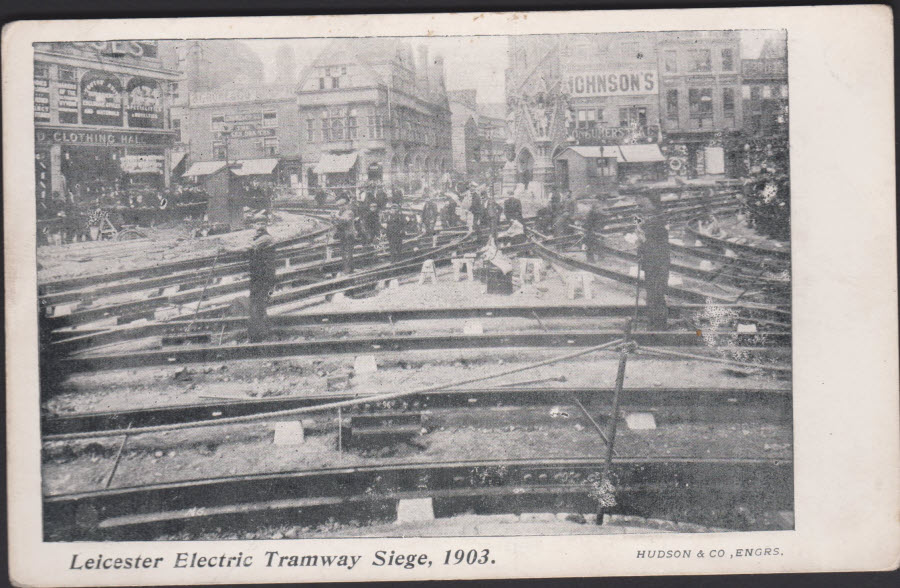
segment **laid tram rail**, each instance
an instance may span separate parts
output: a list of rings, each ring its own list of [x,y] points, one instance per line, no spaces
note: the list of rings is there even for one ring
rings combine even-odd
[[[517,513],[558,509],[585,513],[598,512],[597,487],[603,476],[604,460],[596,457],[484,460],[390,464],[228,476],[47,496],[42,500],[47,540],[124,539],[148,539],[189,529],[195,532],[236,527],[243,530],[267,524],[309,523],[331,517],[340,522],[352,515],[355,520],[392,516],[400,499],[432,498],[437,516],[450,516],[468,511]],[[792,463],[791,459],[660,457],[614,457],[610,475],[616,481],[616,505],[608,512],[646,515],[703,523],[703,512],[736,512],[735,505],[750,504],[759,509],[790,510],[793,505]],[[741,526],[740,517],[735,517],[735,527]]]

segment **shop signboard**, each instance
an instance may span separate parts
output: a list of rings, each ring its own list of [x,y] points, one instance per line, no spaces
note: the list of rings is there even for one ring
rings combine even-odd
[[[217,104],[223,104],[247,102],[266,100],[284,100],[296,98],[295,90],[291,85],[281,86],[255,87],[245,88],[235,88],[196,92],[190,93],[190,106],[205,106]]]
[[[583,72],[570,74],[567,79],[568,89],[571,97],[613,96],[636,95],[653,95],[658,94],[658,85],[657,72],[653,70],[637,70],[635,71]]]
[[[120,162],[121,170],[125,173],[133,174],[138,173],[162,173],[164,164],[164,156],[158,155],[128,155],[120,158]]]
[[[161,128],[163,123],[162,114],[162,98],[159,84],[151,80],[133,80],[129,83],[128,98],[128,123],[130,127],[145,128]]]
[[[263,114],[261,110],[257,112],[247,112],[232,114],[227,114],[223,116],[224,122],[229,123],[245,123],[249,122],[260,123],[263,119]]]
[[[34,121],[50,121],[50,103],[49,80],[45,78],[34,78]]]
[[[78,106],[78,85],[74,83],[64,82],[57,82],[56,85],[58,97],[58,109],[65,112],[77,112]]]
[[[229,135],[230,139],[244,139],[268,137],[274,137],[276,134],[276,128],[256,128],[255,126],[245,125],[235,125]],[[218,132],[219,137],[223,135]]]
[[[42,127],[35,130],[35,144],[40,145],[51,145],[55,144],[101,146],[136,146],[140,145],[153,146],[170,146],[174,144],[174,133],[169,131],[139,132],[117,131],[113,130],[103,131],[84,131],[65,128]]]
[[[659,127],[651,125],[646,127],[632,126],[609,127],[603,126],[575,129],[573,135],[578,145],[588,146],[593,145],[613,145],[643,143],[651,143],[656,141],[659,133]]]
[[[106,76],[86,75],[82,82],[82,123],[87,124],[122,126],[122,90],[119,82],[115,77]]]

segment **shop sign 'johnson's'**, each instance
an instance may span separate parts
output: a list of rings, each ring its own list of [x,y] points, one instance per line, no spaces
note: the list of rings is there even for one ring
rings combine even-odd
[[[640,95],[658,94],[658,87],[657,72],[650,70],[638,71],[590,72],[573,74],[568,77],[568,84],[569,94],[574,97],[585,96]]]

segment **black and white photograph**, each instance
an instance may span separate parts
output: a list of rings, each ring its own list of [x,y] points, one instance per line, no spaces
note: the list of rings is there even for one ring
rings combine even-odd
[[[792,446],[790,189],[786,31],[775,30],[685,31],[443,38],[219,39],[36,43],[34,47],[37,268],[41,322],[41,419],[45,538],[49,540],[293,539],[305,537],[666,533],[792,529]]]
[[[846,268],[850,253],[885,244],[882,227],[858,237],[855,219],[890,201],[884,184],[837,196],[826,185],[847,186],[837,167],[810,164],[817,143],[808,118],[837,98],[812,91],[810,67],[815,28],[749,11],[747,19],[670,18],[581,28],[526,13],[431,17],[366,28],[364,17],[334,17],[305,28],[250,18],[148,27],[52,29],[18,43],[25,103],[15,101],[29,145],[14,188],[28,240],[15,243],[16,281],[6,280],[36,336],[7,344],[8,364],[33,348],[33,386],[19,393],[8,423],[34,444],[13,446],[11,472],[28,472],[29,535],[51,552],[65,584],[176,581],[240,582],[256,569],[275,581],[353,578],[512,577],[583,549],[581,565],[547,574],[606,574],[590,561],[619,548],[615,570],[786,570],[798,554],[796,532],[823,534],[821,510],[855,502],[843,484],[864,482],[855,469],[841,469],[867,427],[874,439],[892,439],[890,425],[862,413],[896,413],[877,382],[891,345],[849,348],[857,332],[843,325],[847,346],[809,337],[841,323],[837,302],[866,324],[897,291],[869,285]],[[872,72],[839,68],[846,42],[820,52],[841,92]],[[874,509],[895,487],[874,473],[867,483]],[[824,233],[845,236],[847,259],[818,246]],[[840,371],[859,385],[839,384],[821,362],[841,355]],[[815,131],[834,139],[854,128],[832,118]],[[828,157],[864,158],[849,144]],[[883,182],[879,166],[853,180]],[[812,225],[814,206],[835,220]],[[860,109],[880,92],[860,89]],[[824,467],[831,482],[809,484]]]

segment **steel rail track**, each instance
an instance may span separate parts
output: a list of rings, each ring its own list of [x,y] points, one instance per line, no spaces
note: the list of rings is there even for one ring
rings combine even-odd
[[[601,318],[632,317],[635,309],[633,305],[584,306],[580,305],[544,305],[538,306],[439,307],[416,309],[370,310],[299,314],[270,314],[269,323],[275,329],[296,327],[359,324],[394,324],[406,321],[468,319],[521,318],[538,320],[554,318]],[[226,332],[246,327],[248,317],[231,317],[190,320],[177,320],[133,326],[125,325],[110,329],[71,333],[69,338],[57,340],[50,347],[59,353],[69,353],[112,343],[154,336],[176,335],[188,335],[192,332],[203,333],[217,333],[224,328]],[[738,318],[785,331],[790,329],[791,313],[748,305],[730,305],[725,308],[734,312]],[[705,305],[684,304],[669,306],[670,316],[689,318],[704,311]],[[637,306],[639,316],[646,314],[646,305]]]
[[[400,499],[432,498],[436,511],[445,517],[474,507],[480,511],[525,512],[563,506],[578,512],[596,512],[595,485],[602,476],[604,460],[594,456],[573,458],[481,460],[380,465],[243,475],[145,485],[43,497],[45,536],[48,540],[75,540],[96,538],[143,539],[188,528],[195,531],[225,526],[247,526],[314,520],[319,516],[364,518],[365,509],[380,505],[392,511]],[[754,508],[780,510],[793,508],[793,461],[784,459],[661,457],[614,457],[610,474],[615,483],[617,503],[613,513],[662,512],[670,518],[702,503],[706,512],[720,508],[734,512],[735,505],[752,504]]]
[[[588,347],[614,341],[621,337],[621,332],[612,330],[552,333],[497,332],[474,335],[427,335],[366,337],[238,344],[231,345],[190,346],[181,348],[105,354],[95,353],[70,356],[57,362],[58,367],[66,373],[153,366],[309,355],[329,355],[361,353],[509,347],[534,347],[569,348]],[[695,332],[635,332],[631,339],[639,345],[650,347],[703,347],[709,344],[710,337],[727,341],[730,345],[757,346],[762,338],[768,346],[791,346],[791,335],[788,331],[761,334],[718,333],[701,336]]]
[[[741,244],[707,235],[701,232],[689,224],[686,229],[692,236],[714,248],[720,250],[730,249],[736,252],[740,252],[758,257],[772,257],[777,258],[783,261],[790,261],[791,257],[791,253],[790,249],[783,250],[773,249],[750,245],[745,244]]]
[[[101,412],[65,414],[46,416],[41,421],[42,440],[46,442],[55,441],[57,435],[96,431],[125,432],[129,426],[142,427],[212,420],[312,406],[338,401],[365,398],[373,393],[344,392],[273,398],[217,400],[208,402]],[[623,410],[659,412],[677,410],[682,419],[711,421],[734,420],[752,414],[763,420],[784,423],[792,419],[792,393],[791,389],[727,388],[624,388],[620,398]],[[606,406],[612,402],[614,388],[558,387],[526,387],[513,385],[489,388],[453,389],[410,396],[393,404],[411,405],[415,409],[466,408],[488,408],[498,406],[572,405],[573,399],[585,404]],[[345,412],[349,417],[354,412]]]
[[[108,273],[55,280],[39,284],[39,289],[48,294],[68,289],[81,288],[105,282],[159,276],[174,272],[210,268],[217,256],[206,256],[163,264]],[[290,247],[322,236],[332,230],[329,225],[320,229],[294,237],[279,241],[275,244],[276,248]],[[243,252],[234,252],[219,256],[219,263],[228,263],[245,261],[247,254]]]

